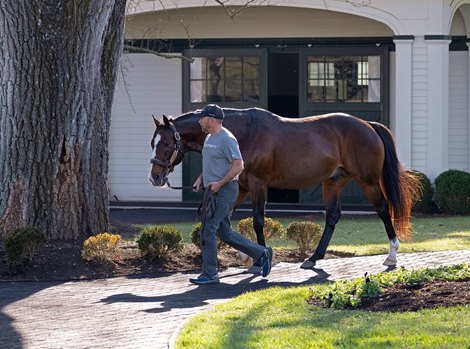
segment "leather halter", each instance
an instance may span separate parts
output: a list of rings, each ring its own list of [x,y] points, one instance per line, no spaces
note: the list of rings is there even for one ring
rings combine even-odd
[[[166,176],[174,170],[174,163],[178,155],[178,153],[184,154],[181,150],[181,138],[175,127],[172,123],[168,123],[173,133],[173,137],[175,141],[174,149],[170,159],[163,161],[160,160],[155,157],[151,158],[150,161],[151,164],[158,165],[166,168]]]

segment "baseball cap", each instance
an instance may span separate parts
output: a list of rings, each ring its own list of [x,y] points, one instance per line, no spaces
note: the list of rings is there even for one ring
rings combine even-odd
[[[223,111],[218,105],[214,104],[207,104],[202,110],[199,114],[200,119],[201,118],[207,116],[222,120],[224,119],[224,113]]]

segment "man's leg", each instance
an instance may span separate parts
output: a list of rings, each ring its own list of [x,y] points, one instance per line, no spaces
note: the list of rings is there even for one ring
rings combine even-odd
[[[218,205],[226,207],[226,215],[221,220],[218,232],[220,239],[236,249],[252,257],[254,260],[259,262],[262,267],[262,273],[264,277],[270,272],[272,260],[272,249],[260,245],[248,239],[242,235],[236,232],[231,228],[230,219],[233,209],[233,205],[238,194],[238,185],[234,182],[229,183],[220,190],[218,194]]]

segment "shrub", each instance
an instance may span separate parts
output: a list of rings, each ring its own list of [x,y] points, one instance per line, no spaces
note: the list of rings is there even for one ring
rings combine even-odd
[[[418,176],[422,189],[421,198],[415,203],[413,207],[413,211],[421,213],[437,213],[438,209],[434,200],[434,189],[428,177],[424,173],[417,171],[409,171],[414,175]]]
[[[152,225],[143,229],[137,240],[138,247],[142,254],[148,258],[152,259],[164,257],[170,252],[179,252],[183,249],[183,245],[181,232],[171,225],[157,226],[159,225]]]
[[[47,240],[46,236],[39,227],[23,227],[15,230],[6,238],[5,245],[5,249],[7,257],[7,263],[13,266],[18,266],[25,263],[29,263],[33,260],[34,256],[39,249],[44,246]]]
[[[443,213],[454,213],[459,214],[470,213],[470,173],[458,170],[449,170],[440,174],[435,180],[435,200],[438,207]]]
[[[266,217],[265,218],[265,223],[263,229],[263,233],[266,241],[267,240],[273,237],[279,238],[282,237],[285,232],[285,228],[280,221]],[[253,228],[253,218],[241,219],[237,226],[238,231],[244,236],[254,241],[258,240],[257,239],[256,234]]]
[[[409,270],[402,268],[389,272],[381,272],[370,276],[366,273],[364,277],[359,278],[352,280],[339,280],[329,285],[325,288],[312,290],[310,298],[318,299],[322,301],[325,306],[338,309],[353,308],[360,306],[364,299],[379,296],[384,289],[399,284],[407,285],[411,287],[426,282],[437,280],[444,280],[448,281],[463,280],[470,277],[470,269],[466,263],[456,265],[437,267],[439,268],[426,268],[415,270]]]
[[[116,253],[117,245],[121,239],[120,235],[115,234],[105,233],[101,233],[90,237],[84,241],[82,251],[82,258],[88,261],[92,261],[100,263],[109,263],[113,262],[117,258]]]
[[[193,244],[199,248],[200,248],[200,235],[201,223],[198,223],[193,226],[193,230],[191,233],[191,240]],[[217,245],[218,249],[221,249],[225,244],[223,241],[218,238],[218,240],[217,238],[218,243]]]
[[[297,243],[300,249],[301,253],[305,254],[309,251],[312,250],[314,245],[318,243],[321,237],[322,230],[320,225],[316,223],[309,221],[294,221],[289,224],[287,228],[286,235],[287,239],[291,240]]]

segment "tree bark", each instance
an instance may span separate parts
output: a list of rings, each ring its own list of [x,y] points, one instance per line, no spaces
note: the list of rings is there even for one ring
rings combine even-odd
[[[108,225],[108,190],[107,185],[109,124],[113,97],[124,37],[125,0],[1,0],[0,5],[0,214],[0,237],[5,236],[14,229],[26,225],[40,226],[50,239],[79,239],[94,233],[107,231]]]

